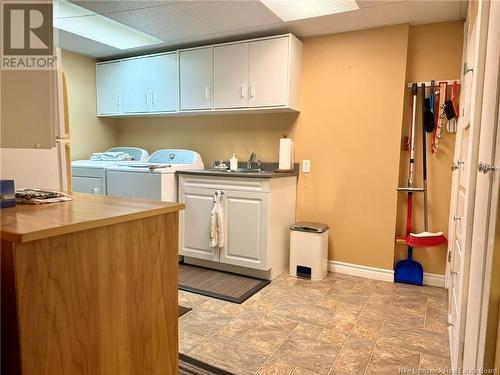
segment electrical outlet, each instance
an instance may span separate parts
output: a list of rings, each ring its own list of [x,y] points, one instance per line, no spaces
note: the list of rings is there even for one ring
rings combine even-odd
[[[309,160],[303,160],[302,163],[302,172],[305,173],[309,173],[311,168],[311,161]]]

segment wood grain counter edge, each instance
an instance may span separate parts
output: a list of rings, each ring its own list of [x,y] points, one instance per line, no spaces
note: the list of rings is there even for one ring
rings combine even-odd
[[[23,218],[15,217],[15,209],[19,207],[23,210],[24,217],[29,218],[29,210],[28,206],[18,206],[14,208],[4,209],[0,213],[2,217],[2,223],[0,233],[0,238],[7,241],[19,243],[32,241],[95,228],[105,226],[166,214],[178,212],[186,207],[183,203],[173,203],[121,198],[113,197],[106,198],[102,196],[97,199],[91,197],[86,194],[79,193],[74,196],[74,201],[82,201],[89,200],[93,203],[99,203],[99,201],[107,202],[123,209],[119,212],[102,217],[91,218],[70,223],[47,223],[44,228],[29,230],[18,231],[11,225],[4,225],[3,213],[12,217],[14,212],[16,224],[23,221]],[[61,205],[61,210],[71,210],[71,207],[63,206],[68,204],[71,206],[72,201],[71,202],[57,203],[55,205]],[[140,206],[140,210],[135,209],[126,213],[126,208],[135,205]],[[44,206],[40,206],[35,209],[43,210]]]

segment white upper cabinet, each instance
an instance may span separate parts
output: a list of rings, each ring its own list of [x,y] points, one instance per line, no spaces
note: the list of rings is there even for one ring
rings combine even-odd
[[[154,113],[163,114],[185,112],[209,112],[230,113],[236,111],[300,111],[302,43],[291,34],[208,46],[97,64],[97,113],[102,116],[131,115]]]
[[[96,87],[97,109],[97,113],[100,115],[107,115],[120,114],[122,111],[122,84],[121,61],[105,63],[96,65]]]
[[[228,109],[248,106],[248,68],[249,64],[248,59],[248,43],[240,43],[236,44],[224,45],[214,47],[214,109]]]
[[[195,49],[180,51],[179,55],[180,89],[180,107],[181,111],[192,110],[208,110],[212,109],[212,47]]]
[[[148,58],[148,73],[149,95],[149,112],[175,112],[178,107],[178,80],[177,57],[177,52],[168,54],[155,56]]]
[[[123,113],[171,112],[177,110],[178,81],[177,76],[177,57],[176,53],[170,53],[155,56],[129,59],[122,60],[123,93]]]
[[[289,71],[288,67],[289,61],[289,38],[275,38],[272,39],[250,42],[248,50],[249,52],[249,72],[248,76],[249,90],[249,107],[278,106],[287,106],[287,100]]]
[[[147,69],[146,58],[136,58],[122,61],[123,94],[123,111],[126,113],[140,113],[149,111],[148,85],[147,78]]]

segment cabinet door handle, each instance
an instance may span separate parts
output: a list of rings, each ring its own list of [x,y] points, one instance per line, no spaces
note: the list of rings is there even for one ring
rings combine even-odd
[[[154,107],[154,94],[152,91],[150,94],[150,101],[152,106]]]
[[[244,98],[245,96],[245,85],[243,82],[240,87],[241,89],[241,98]]]
[[[255,86],[254,84],[250,84],[249,88],[250,88],[249,92],[251,93],[249,94],[251,98],[255,97]]]
[[[206,100],[210,100],[211,96],[211,92],[210,87],[206,86],[205,89],[205,98]]]
[[[146,105],[148,104],[148,100],[147,93],[145,93],[144,96],[144,101]]]
[[[116,95],[116,105],[118,109],[120,106],[120,95]]]

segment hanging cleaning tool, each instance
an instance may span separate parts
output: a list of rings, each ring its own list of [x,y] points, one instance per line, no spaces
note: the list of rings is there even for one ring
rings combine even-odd
[[[413,193],[423,191],[423,188],[415,188],[413,185],[415,156],[415,137],[416,115],[416,108],[418,87],[416,83],[412,83],[412,102],[411,127],[409,143],[410,143],[410,156],[408,182],[408,187],[404,188],[398,188],[398,191],[408,192],[407,209],[406,238],[408,237],[412,229],[412,205]],[[420,263],[413,260],[413,247],[408,245],[407,252],[407,259],[401,260],[396,263],[395,270],[395,282],[408,283],[418,285],[423,285],[423,268]]]
[[[426,146],[426,133],[424,123],[422,129],[422,162],[424,199],[424,232],[418,233],[410,233],[406,240],[409,247],[432,247],[443,246],[447,244],[447,240],[443,233],[444,232],[428,232],[428,210],[427,187],[427,169]],[[422,100],[422,110],[425,106],[425,84],[422,84],[423,99]]]
[[[444,133],[444,123],[446,119],[445,106],[446,97],[447,93],[447,83],[442,81],[439,85],[439,105],[437,126],[434,133],[433,140],[432,149],[431,147],[432,153],[438,153],[440,141]]]

